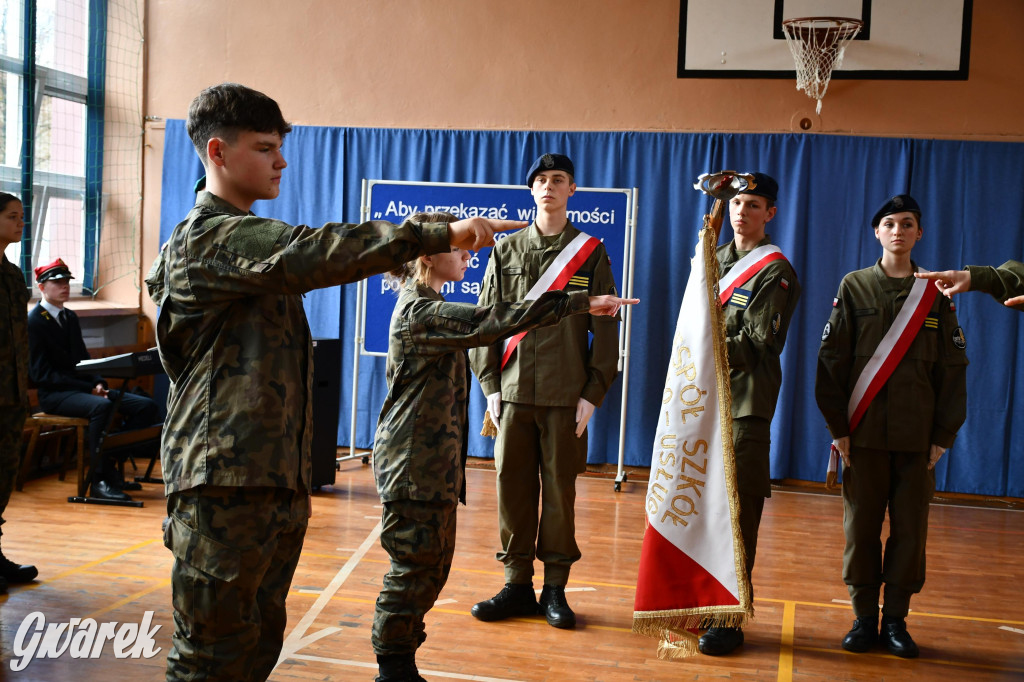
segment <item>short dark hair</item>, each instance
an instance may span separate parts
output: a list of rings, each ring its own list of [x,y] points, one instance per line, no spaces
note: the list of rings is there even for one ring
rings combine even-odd
[[[14,201],[21,201],[17,196],[4,192],[0,192],[0,210],[5,209],[8,204]]]
[[[265,133],[277,132],[282,138],[293,129],[284,118],[276,101],[262,93],[237,83],[223,83],[204,89],[192,102],[188,110],[187,130],[193,144],[201,158],[205,159],[207,143],[213,137],[222,137],[233,144],[239,132],[250,131]]]

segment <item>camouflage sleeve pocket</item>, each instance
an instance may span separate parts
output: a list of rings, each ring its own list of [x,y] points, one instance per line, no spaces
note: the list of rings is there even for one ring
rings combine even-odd
[[[450,331],[460,335],[468,335],[474,333],[474,325],[466,320],[441,314],[431,316],[429,324],[433,329]]]
[[[434,313],[430,318],[430,324],[436,328],[444,328],[463,335],[473,333],[476,327],[474,319],[477,310],[475,306],[457,303],[445,302],[437,305]]]
[[[201,534],[196,530],[191,528],[172,514],[164,533],[164,544],[177,559],[204,573],[224,581],[231,581],[239,577],[241,556],[239,551]]]

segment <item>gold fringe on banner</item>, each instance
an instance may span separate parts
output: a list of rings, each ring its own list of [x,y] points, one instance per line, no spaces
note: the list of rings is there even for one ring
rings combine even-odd
[[[485,411],[480,435],[495,438],[498,433],[497,428],[494,423],[489,412],[490,411]]]
[[[718,389],[721,432],[727,488],[732,519],[733,537],[739,593],[740,605],[749,617],[754,617],[750,583],[747,577],[745,547],[739,525],[739,494],[735,487],[736,475],[735,453],[733,444],[732,403],[725,317],[719,297],[718,284],[720,277],[719,264],[717,258],[717,236],[712,229],[706,228],[701,230],[699,237],[703,247],[708,299],[715,339],[714,343],[716,379]]]

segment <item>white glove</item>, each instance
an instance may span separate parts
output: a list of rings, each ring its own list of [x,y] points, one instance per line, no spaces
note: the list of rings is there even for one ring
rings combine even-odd
[[[930,447],[928,470],[933,469],[936,464],[944,453],[946,449],[933,443]]]
[[[579,398],[576,410],[576,419],[577,427],[575,433],[578,439],[581,437],[585,430],[589,421],[593,414],[595,407],[592,403],[581,397]]]
[[[486,396],[487,408],[495,427],[500,429],[499,424],[499,420],[501,408],[501,395],[499,391]]]

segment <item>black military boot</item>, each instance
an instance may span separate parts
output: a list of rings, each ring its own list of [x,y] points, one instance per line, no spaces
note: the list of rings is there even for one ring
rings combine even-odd
[[[567,603],[564,586],[550,585],[543,585],[539,603],[540,611],[544,614],[549,625],[557,628],[568,629],[574,628],[576,624],[576,616]]]
[[[19,584],[31,582],[37,577],[38,571],[35,566],[29,565],[20,565],[13,562],[6,558],[0,550],[0,578],[3,578],[5,590],[7,584]]]
[[[916,658],[919,654],[919,649],[907,631],[904,618],[894,618],[882,615],[880,638],[890,653],[901,658]]]
[[[855,620],[851,629],[845,636],[842,641],[841,645],[844,650],[857,653],[863,653],[868,651],[874,646],[878,639],[878,617],[877,614],[873,617],[860,617]]]
[[[493,598],[477,603],[471,609],[471,614],[476,618],[483,621],[494,621],[519,616],[537,615],[539,611],[534,590],[531,584],[517,584],[507,583],[501,591]]]
[[[739,646],[743,644],[744,638],[741,628],[721,627],[712,627],[703,635],[699,639],[698,644],[700,652],[705,655],[718,656],[729,654]]]
[[[379,673],[374,682],[426,682],[425,678],[419,675],[415,662],[415,654],[377,654]]]

